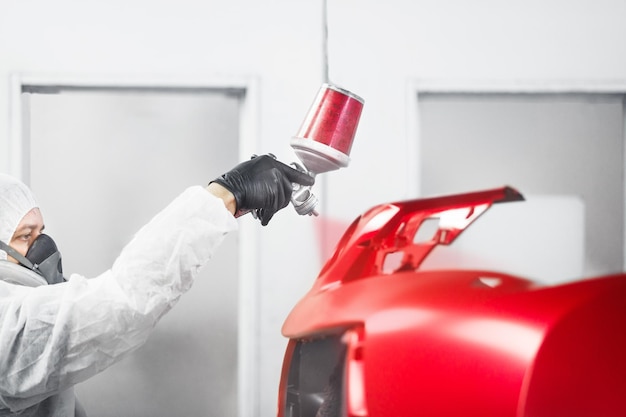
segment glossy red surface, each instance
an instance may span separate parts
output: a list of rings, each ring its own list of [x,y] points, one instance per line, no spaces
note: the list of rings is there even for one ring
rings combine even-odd
[[[342,399],[342,412],[317,416],[401,417],[426,416],[538,417],[549,416],[626,416],[626,274],[593,278],[555,286],[543,286],[522,278],[491,271],[463,270],[418,271],[419,265],[433,248],[440,244],[450,244],[473,221],[494,203],[521,200],[522,196],[513,189],[506,187],[482,192],[381,205],[369,210],[352,224],[338,245],[335,255],[328,261],[311,289],[294,308],[284,323],[283,334],[290,339],[283,366],[278,407],[279,417],[316,416],[287,408],[285,397],[289,371],[298,365],[291,355],[296,347],[339,334],[345,347],[345,362],[339,362],[344,372],[339,394]],[[415,240],[420,224],[433,216],[440,219],[439,228],[430,238]],[[306,381],[309,372],[325,360],[316,358],[313,366],[299,368],[298,380]],[[391,253],[399,260],[390,268],[386,267],[385,259]],[[330,398],[321,393],[318,397],[322,403]]]

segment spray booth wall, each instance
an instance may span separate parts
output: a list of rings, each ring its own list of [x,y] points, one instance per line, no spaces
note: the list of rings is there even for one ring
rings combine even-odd
[[[373,204],[439,192],[424,181],[423,140],[420,122],[420,96],[425,92],[542,92],[559,91],[624,93],[626,89],[626,25],[622,24],[626,3],[612,0],[539,1],[535,0],[438,2],[427,0],[318,0],[305,2],[244,0],[229,2],[187,0],[150,2],[145,0],[90,2],[36,0],[0,3],[0,122],[0,170],[30,177],[18,167],[31,156],[22,148],[21,89],[23,85],[52,86],[65,83],[82,86],[146,85],[146,80],[157,80],[158,86],[212,86],[218,89],[244,85],[240,103],[237,160],[248,158],[251,153],[272,152],[287,163],[295,159],[287,143],[298,128],[319,85],[327,78],[366,99],[349,167],[320,179],[316,187],[322,203],[320,219],[304,219],[287,210],[263,230],[248,218],[240,220],[241,230],[235,237],[238,256],[238,284],[245,280],[248,291],[243,299],[239,285],[239,326],[244,321],[245,342],[239,341],[239,370],[245,360],[238,398],[239,416],[275,416],[278,381],[286,342],[280,333],[281,324],[292,307],[310,286],[322,263],[346,224]],[[160,387],[151,396],[186,398],[174,380],[150,381]],[[230,291],[221,278],[206,281],[211,288],[191,289],[195,298],[211,291]],[[579,250],[584,240],[583,222],[577,214],[571,250]],[[155,415],[149,405],[137,401],[127,416]],[[162,203],[174,195],[176,186],[166,189],[145,193]],[[121,388],[142,399],[145,377]],[[581,254],[574,260],[561,255],[552,260],[560,266],[582,265]],[[110,403],[118,400],[112,392],[96,391],[85,394]],[[200,174],[177,178],[178,184],[207,180]],[[464,174],[451,167],[446,172],[448,185]],[[555,189],[550,194],[576,199],[571,191]],[[68,249],[63,252],[68,261],[84,257]],[[141,176],[141,160],[137,158],[132,176]],[[623,211],[609,216],[623,226]],[[556,157],[550,170],[562,171],[561,161]],[[154,364],[163,370],[184,365],[160,363]],[[602,158],[589,155],[595,166],[603,163]],[[198,312],[189,304],[191,312],[180,313],[188,318]],[[71,184],[55,184],[58,193]],[[618,187],[623,178],[611,181],[611,187]],[[214,335],[201,337],[210,346]],[[69,154],[75,150],[64,147],[58,151]],[[195,358],[199,361],[213,362],[214,358]],[[542,260],[528,259],[540,267]],[[602,185],[607,178],[593,178]],[[73,204],[79,204],[80,197],[73,196]]]

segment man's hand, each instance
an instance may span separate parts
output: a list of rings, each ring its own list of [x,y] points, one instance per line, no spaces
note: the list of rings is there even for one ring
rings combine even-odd
[[[206,188],[210,193],[219,198],[223,200],[224,204],[231,214],[235,215],[236,211],[236,202],[233,193],[226,188],[219,184],[215,182],[211,182]]]
[[[230,191],[235,199],[235,212],[242,211],[255,210],[259,217],[263,226],[267,225],[275,213],[288,205],[293,189],[292,182],[305,186],[310,186],[314,184],[314,177],[293,168],[276,160],[273,156],[267,155],[254,157],[250,160],[241,163],[220,177],[211,182],[218,184]]]

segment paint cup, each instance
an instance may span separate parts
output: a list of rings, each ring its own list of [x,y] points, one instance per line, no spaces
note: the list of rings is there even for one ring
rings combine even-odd
[[[321,86],[307,115],[297,134],[291,140],[291,146],[308,171],[314,174],[326,172],[348,166],[350,160],[349,156],[356,132],[364,103],[362,98],[340,87],[326,83]]]

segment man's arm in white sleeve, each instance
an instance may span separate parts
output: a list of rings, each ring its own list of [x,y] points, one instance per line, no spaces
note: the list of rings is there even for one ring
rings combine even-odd
[[[225,199],[216,197],[202,187],[196,186],[186,190],[142,228],[124,248],[111,269],[91,280],[75,274],[65,283],[33,288],[0,282],[0,341],[3,352],[0,358],[0,403],[14,409],[26,407],[84,380],[106,368],[144,343],[155,324],[191,286],[200,268],[205,265],[227,233],[237,229],[237,224]]]

